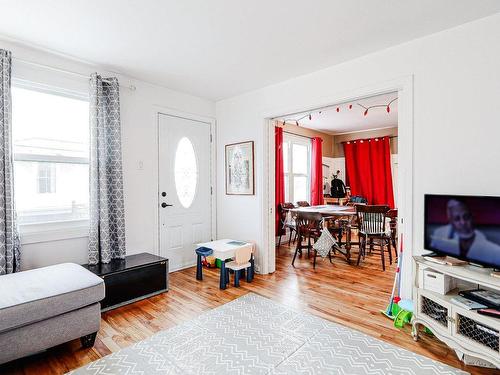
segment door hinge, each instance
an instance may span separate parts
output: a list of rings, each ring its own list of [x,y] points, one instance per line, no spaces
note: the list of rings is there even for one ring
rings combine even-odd
[[[210,134],[210,142],[212,143],[213,142],[212,138],[212,134]]]
[[[213,195],[213,188],[211,185],[210,190],[210,194]]]

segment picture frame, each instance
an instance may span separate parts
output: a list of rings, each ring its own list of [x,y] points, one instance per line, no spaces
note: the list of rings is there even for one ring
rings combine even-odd
[[[225,145],[225,173],[226,195],[255,195],[254,155],[254,141],[244,141],[246,142],[241,142]]]

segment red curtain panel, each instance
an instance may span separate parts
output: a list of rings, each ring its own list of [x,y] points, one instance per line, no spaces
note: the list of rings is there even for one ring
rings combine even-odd
[[[394,208],[394,197],[392,179],[390,145],[388,137],[351,141],[344,144],[344,149],[346,164],[346,173],[348,177],[348,183],[351,189],[351,194],[365,197],[369,204],[387,204],[389,207]]]
[[[275,212],[275,232],[277,236],[283,233],[283,229],[280,223],[280,214],[278,208],[279,204],[284,203],[285,198],[284,177],[283,145],[283,129],[279,127],[275,127],[275,205],[276,203]]]
[[[311,205],[321,205],[324,203],[323,194],[323,186],[322,163],[322,144],[323,140],[319,137],[314,137],[312,140],[311,170]]]

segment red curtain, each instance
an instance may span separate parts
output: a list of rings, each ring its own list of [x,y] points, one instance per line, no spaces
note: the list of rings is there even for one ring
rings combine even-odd
[[[348,177],[348,183],[351,189],[351,194],[365,197],[369,204],[387,204],[389,207],[394,208],[394,198],[391,167],[391,158],[389,137],[351,141],[344,144],[344,149],[346,164],[346,173]]]
[[[323,140],[319,137],[314,137],[312,140],[311,175],[311,205],[321,205],[324,203],[323,196],[323,186],[322,163],[322,144]]]
[[[279,204],[284,203],[285,198],[284,177],[283,145],[283,129],[279,127],[275,127],[275,206],[275,232],[277,236],[283,233],[283,229],[280,223],[280,214],[278,208]]]

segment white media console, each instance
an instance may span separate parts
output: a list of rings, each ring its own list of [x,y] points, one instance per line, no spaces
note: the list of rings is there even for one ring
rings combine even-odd
[[[457,355],[467,363],[473,365],[491,365],[500,368],[500,319],[479,314],[475,311],[462,308],[452,303],[451,299],[458,295],[458,290],[473,289],[478,287],[500,292],[500,279],[495,277],[491,276],[491,269],[483,269],[469,265],[455,266],[438,264],[430,261],[421,256],[413,256],[416,267],[414,286],[414,303],[415,309],[412,322],[413,327],[412,332],[414,340],[418,340],[419,330],[419,324],[429,328],[435,336],[456,351]],[[452,277],[458,287],[450,291],[446,295],[423,289],[423,269],[427,269]]]

